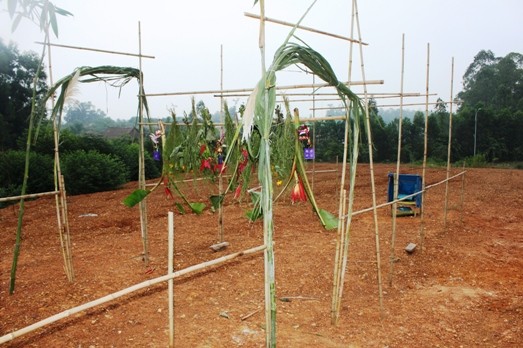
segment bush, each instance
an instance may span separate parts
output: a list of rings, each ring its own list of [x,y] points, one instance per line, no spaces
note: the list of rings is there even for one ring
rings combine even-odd
[[[61,164],[67,190],[71,195],[80,194],[91,193],[110,190],[118,188],[125,183],[129,174],[126,166],[119,158],[113,155],[103,154],[96,151],[89,151],[79,150],[64,155]]]
[[[127,177],[127,181],[137,181],[139,174],[139,144],[135,143],[131,143],[127,140],[123,139],[117,139],[112,142],[113,152],[126,166],[128,170],[129,176]],[[153,159],[149,152],[145,152],[144,160],[145,162],[145,169],[146,179],[159,178],[161,171],[161,161],[159,166]]]
[[[54,190],[53,167],[53,159],[51,156],[30,152],[29,159],[30,166],[29,169],[29,176],[27,189],[27,193],[37,193],[46,192]],[[14,195],[19,195],[21,190],[25,166],[25,159],[26,155],[25,151],[8,151],[0,153],[0,168],[3,168],[0,172],[0,187],[5,189],[11,186],[10,192],[13,188],[18,187],[18,192]]]

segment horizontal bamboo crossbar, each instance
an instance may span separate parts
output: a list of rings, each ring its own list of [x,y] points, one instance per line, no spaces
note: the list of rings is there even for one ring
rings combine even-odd
[[[234,258],[259,252],[264,250],[267,246],[263,245],[257,247],[231,254],[209,261],[200,264],[194,265],[179,271],[139,283],[130,287],[105,296],[59,313],[26,327],[0,337],[0,344],[10,341],[16,338],[45,326],[72,315],[116,299],[128,294],[187,274],[193,272],[234,259]]]
[[[368,45],[368,43],[362,42],[358,40],[343,36],[315,29],[310,27],[299,25],[276,19],[270,18],[265,16],[264,19],[265,21],[286,26],[292,27],[296,27],[302,30],[308,31],[328,36],[344,40],[355,43],[364,45]],[[244,16],[256,19],[261,19],[261,16],[254,14],[245,12]]]
[[[434,184],[426,186],[424,190],[419,191],[403,197],[400,199],[394,200],[390,202],[384,203],[376,206],[375,208],[377,209],[398,203],[399,202],[409,199],[417,195],[425,192],[434,187],[454,179],[459,176],[464,175],[467,171],[463,171],[453,176]],[[375,210],[374,209],[374,207],[370,207],[352,213],[352,216],[360,215],[361,214]]]
[[[242,88],[240,89],[218,90],[190,91],[176,92],[156,93],[152,93],[142,94],[146,97],[171,96],[195,95],[208,94],[214,94],[218,97],[227,97],[226,93],[231,93],[252,92],[253,88]],[[276,90],[294,89],[307,88],[321,88],[334,87],[326,83],[322,84],[300,84],[296,85],[276,86]],[[343,82],[343,84],[352,86],[365,85],[379,85],[384,84],[384,80],[370,80],[363,82],[364,81],[359,81]]]
[[[147,55],[130,53],[114,51],[83,47],[66,45],[60,44],[47,43],[39,42],[34,42],[41,45],[48,45],[56,47],[68,48],[73,49],[84,50],[97,52],[104,53],[123,55],[138,57],[156,59],[154,58],[156,57]]]
[[[59,194],[59,191],[50,191],[52,192],[37,193],[33,194],[29,194],[17,196],[15,196],[0,198],[0,202],[4,202],[8,201],[19,200],[23,198],[27,198],[31,199],[32,198],[36,198],[44,196],[48,196],[55,195]]]

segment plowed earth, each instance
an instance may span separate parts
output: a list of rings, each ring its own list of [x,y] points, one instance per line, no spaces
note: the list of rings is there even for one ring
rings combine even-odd
[[[523,347],[523,171],[498,169],[471,169],[448,184],[448,211],[445,218],[445,184],[435,186],[427,192],[423,206],[423,225],[420,216],[396,219],[396,237],[392,248],[391,207],[378,209],[380,263],[377,262],[373,212],[353,216],[349,252],[339,323],[331,326],[331,308],[336,232],[323,229],[307,203],[291,205],[288,191],[275,203],[274,212],[277,313],[277,345],[284,347]],[[224,240],[230,243],[227,249],[214,253],[209,247],[219,240],[218,214],[206,209],[202,215],[180,214],[160,189],[151,194],[147,202],[150,264],[146,267],[141,256],[143,250],[138,209],[122,206],[122,199],[137,187],[135,182],[115,191],[68,197],[68,212],[71,233],[75,282],[69,283],[64,273],[53,197],[27,201],[15,294],[9,296],[8,288],[18,210],[16,205],[0,210],[0,337],[71,308],[167,273],[167,213],[174,210],[175,240],[174,267],[178,270],[263,244],[262,222],[249,223],[245,215],[251,204],[246,198],[239,202],[228,196],[225,203],[223,226]],[[175,278],[174,285],[175,346],[180,347],[261,347],[265,346],[264,281],[263,251]],[[123,296],[104,304],[69,316],[5,343],[4,347],[167,347],[169,340],[167,283],[163,282]],[[333,213],[338,213],[340,165],[314,164],[314,174],[309,174],[319,206]],[[372,206],[369,167],[361,165],[358,169],[355,193],[355,211]],[[208,202],[208,195],[218,193],[216,184],[198,181],[182,184],[182,190],[194,201]],[[395,170],[395,165],[375,165],[377,204],[386,202],[387,173]],[[426,177],[427,185],[440,182],[447,177],[446,168],[429,168]],[[403,167],[402,173],[422,174],[419,167]],[[380,310],[378,264],[381,271],[382,305]],[[410,254],[404,250],[410,242],[418,247]],[[452,176],[462,169],[452,169]]]

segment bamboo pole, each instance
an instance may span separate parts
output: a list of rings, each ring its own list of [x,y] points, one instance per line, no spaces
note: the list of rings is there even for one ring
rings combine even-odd
[[[463,216],[464,200],[465,182],[465,175],[463,175],[462,178],[461,192],[460,205],[460,222],[463,223]],[[465,160],[463,163],[463,171],[465,168]]]
[[[143,58],[149,58],[153,59],[156,57],[148,55],[138,54],[137,54],[122,52],[92,48],[88,48],[84,47],[74,46],[59,44],[44,43],[40,42],[34,42],[37,44],[45,45],[64,48],[83,50],[98,52],[105,53],[121,55],[133,56]]]
[[[264,245],[231,254],[212,260],[200,264],[194,265],[176,272],[142,282],[127,288],[86,303],[61,312],[24,328],[15,331],[0,337],[0,344],[8,342],[16,338],[58,321],[62,319],[86,310],[106,303],[145,288],[150,287],[163,282],[183,276],[190,273],[194,272],[232,260],[238,257],[253,254],[265,250],[267,246]]]
[[[70,232],[68,217],[67,200],[66,195],[65,184],[63,175],[60,174],[59,178],[60,182],[61,191],[60,196],[60,201],[61,211],[63,226],[63,236],[65,248],[64,261],[67,275],[70,282],[73,282],[75,277],[73,264],[72,259],[72,252]]]
[[[345,228],[345,222],[347,218],[346,205],[346,190],[344,189],[340,191],[339,214],[339,220],[337,232],[335,254],[335,258],[333,276],[334,276],[333,285],[332,295],[331,312],[331,324],[337,325],[339,317],[338,312],[339,295],[339,291],[341,279],[341,268],[342,256],[343,244]]]
[[[168,212],[168,275],[172,277],[174,267],[173,263],[174,253],[174,216],[173,212]],[[168,292],[169,314],[169,347],[174,347],[174,282],[172,278],[168,280]]]
[[[402,104],[388,104],[378,106],[380,107],[390,107],[401,106],[399,107],[408,106],[423,106],[427,104],[425,103],[404,103]],[[330,110],[330,109],[334,110],[339,109],[343,109],[343,107],[339,106],[341,107],[320,107],[315,109],[318,110]],[[435,102],[433,103],[429,103],[429,105],[436,105],[439,103]]]
[[[223,216],[224,212],[223,205],[223,176],[221,171],[218,178],[219,184],[219,202],[218,213],[219,219],[218,217],[219,227],[219,243],[224,243],[224,235]],[[220,47],[220,89],[223,90],[223,44]],[[223,125],[224,121],[224,99],[222,94],[220,101],[221,108],[220,117],[220,121]],[[221,137],[223,130],[223,126],[220,132]]]
[[[397,98],[400,96],[399,93],[379,92],[375,92],[373,93],[368,93],[368,97],[374,99],[380,99]],[[283,93],[276,93],[276,96],[285,96],[289,97],[296,96],[311,96],[311,93],[282,92]],[[251,94],[247,93],[240,93],[232,94],[234,93],[229,93],[223,96],[228,97],[247,97]],[[413,92],[409,93],[403,93],[404,97],[420,97],[425,96],[417,92]],[[314,95],[319,96],[340,96],[336,93],[321,93],[315,92]],[[364,93],[354,93],[359,96],[365,95]],[[215,94],[214,97],[219,97],[223,94]],[[339,98],[328,99],[331,100],[339,100]],[[435,96],[438,94],[434,93],[430,96]],[[363,86],[363,81],[361,83]]]
[[[144,190],[145,188],[145,132],[143,124],[143,111],[144,107],[143,102],[144,95],[143,82],[141,49],[141,23],[138,21],[138,40],[140,56],[139,57],[139,69],[140,73],[139,78],[139,120],[140,124],[139,129],[140,136],[139,167],[139,188]],[[149,263],[148,246],[147,216],[147,203],[146,205],[147,198],[139,202],[139,205],[141,234],[143,247],[143,260],[146,267]]]
[[[345,252],[348,241],[347,235],[349,230],[351,215],[352,204],[349,204],[349,219],[343,218],[339,218],[334,268],[333,295],[331,309],[331,324],[338,325],[341,305],[341,301],[344,275],[342,274],[344,270],[343,264]],[[346,113],[344,139],[344,149],[342,174],[340,188],[339,216],[346,215],[346,194],[345,187],[346,165],[348,150],[348,144],[350,128],[350,110],[347,110]],[[348,76],[348,81],[351,81],[352,75],[353,42],[350,40],[349,49]],[[354,23],[354,5],[352,11],[351,31],[350,32],[351,38],[353,37]],[[352,180],[353,169],[351,170],[350,175]],[[350,195],[354,194],[351,189]],[[350,159],[354,162],[354,157]],[[353,142],[352,147],[356,146]],[[352,182],[349,186],[352,188]]]
[[[45,196],[52,196],[59,194],[59,191],[49,191],[51,192],[46,192],[40,193],[30,194],[15,196],[6,197],[0,198],[0,202],[6,202],[15,200],[19,200],[23,198],[26,199],[30,199],[37,198]]]
[[[450,97],[449,121],[448,137],[447,166],[447,179],[450,175],[451,165],[451,152],[452,134],[453,102],[453,93],[454,71],[454,57],[452,57],[451,66],[451,74]],[[444,228],[446,231],[447,225],[448,201],[449,187],[448,181],[445,188],[445,193],[444,216]]]
[[[379,228],[377,211],[376,188],[375,182],[373,158],[372,131],[371,127],[367,95],[367,88],[364,83],[365,122],[366,122],[368,144],[370,170],[371,184],[373,212],[375,231],[376,270],[379,294],[379,299],[380,317],[383,318],[384,314],[381,269],[380,242],[379,235]],[[361,41],[361,32],[357,4],[357,0],[354,0],[353,5],[355,8],[356,23],[358,31],[359,38]],[[362,46],[359,46],[362,78],[365,82],[365,72]]]
[[[266,125],[268,119],[272,119],[272,110],[268,110],[269,97],[267,88],[264,88],[264,104],[263,109],[265,114],[261,116],[266,122],[262,122],[261,129],[260,158],[258,166],[259,170],[258,174],[261,186],[261,206],[263,213],[263,220],[264,242],[266,246],[264,253],[265,316],[266,347],[276,348],[276,297],[275,274],[275,264],[273,244],[273,234],[272,207],[273,203],[272,184],[272,175],[270,165],[270,144],[268,140],[268,131]],[[262,81],[267,81],[267,74],[265,58],[265,0],[259,0],[261,17],[259,21],[259,47],[261,59],[261,69]]]
[[[426,75],[426,95],[425,116],[424,139],[424,151],[423,155],[422,176],[422,202],[420,214],[420,251],[423,252],[425,233],[424,208],[423,207],[426,198],[425,194],[426,176],[427,159],[428,151],[428,127],[429,105],[428,98],[429,94],[430,60],[430,45],[428,42],[427,47],[427,52]]]
[[[267,17],[263,17],[265,21],[283,25],[286,26],[295,27],[304,30],[336,38],[348,41],[354,43],[358,43],[363,45],[367,45],[369,44],[346,37],[340,35],[334,34],[319,30],[309,27],[295,24],[280,20]],[[258,15],[245,12],[244,15],[251,18],[259,19],[262,18]]]
[[[189,95],[212,94],[216,94],[219,95],[223,93],[252,92],[253,88],[244,88],[240,89],[220,90],[189,91],[176,92],[154,93],[150,93],[142,95],[145,97],[176,96]],[[326,83],[313,85],[309,84],[301,84],[293,85],[277,86],[273,87],[277,90],[295,89],[308,88],[330,88],[335,87]],[[380,85],[384,84],[384,80],[368,80],[365,84]],[[346,85],[361,85],[364,83],[361,81],[352,81],[348,82],[342,82]]]
[[[466,172],[464,171],[453,176],[448,179],[445,179],[437,183],[426,186],[424,191],[419,191],[403,197],[400,199],[396,199],[390,202],[383,203],[376,206],[376,208],[380,209],[384,207],[390,206],[395,204],[409,199],[419,194],[421,194],[425,193],[430,189],[434,187],[438,186],[454,179],[459,176],[463,176]],[[370,207],[352,213],[352,216],[360,215],[368,212],[373,211],[374,207]]]
[[[401,155],[402,126],[403,110],[403,99],[404,98],[400,97],[400,110],[398,130],[397,158],[396,171],[394,175],[394,200],[397,200],[398,195]],[[393,275],[394,271],[394,263],[396,262],[395,249],[396,230],[396,226],[397,204],[394,204],[392,210],[392,230],[390,247],[389,266],[389,273],[388,278],[389,286],[392,286]],[[402,34],[402,48],[401,71],[400,91],[403,92],[404,68],[405,34]]]

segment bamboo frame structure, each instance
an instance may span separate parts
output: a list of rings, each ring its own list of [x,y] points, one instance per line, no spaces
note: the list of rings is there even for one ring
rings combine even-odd
[[[47,196],[54,196],[60,193],[58,192],[60,191],[51,191],[49,192],[38,193],[15,196],[5,197],[0,198],[0,202],[6,202],[15,200],[26,199],[30,199],[42,197]]]

